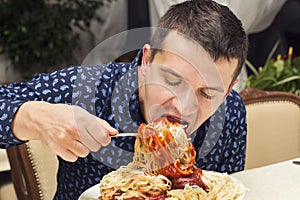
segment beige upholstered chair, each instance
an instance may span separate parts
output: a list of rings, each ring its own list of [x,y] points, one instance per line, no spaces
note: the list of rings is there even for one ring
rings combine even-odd
[[[11,167],[12,180],[18,199],[23,200],[38,200],[43,199],[48,200],[53,199],[56,189],[57,184],[56,180],[56,176],[58,168],[58,162],[57,157],[54,153],[47,149],[42,145],[40,141],[30,141],[25,144],[8,148],[7,152]]]
[[[300,157],[300,96],[297,96],[290,93],[282,92],[268,92],[255,89],[247,89],[240,92],[240,93],[245,102],[247,113],[248,132],[247,139],[246,169],[262,166],[290,159]]]

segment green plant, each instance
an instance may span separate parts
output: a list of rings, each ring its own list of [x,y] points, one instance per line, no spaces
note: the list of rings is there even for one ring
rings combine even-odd
[[[254,74],[250,75],[246,81],[246,88],[257,88],[262,90],[275,91],[283,91],[293,93],[300,96],[300,57],[293,56],[293,50],[291,46],[289,49],[288,55],[283,57],[280,55],[278,55],[276,60],[272,58],[275,51],[279,44],[277,41],[269,54],[269,55],[264,66],[260,66],[257,70],[247,59],[246,64]]]
[[[77,46],[79,41],[79,35],[78,31],[74,31],[74,28],[91,33],[89,29],[90,25],[90,21],[94,18],[101,22],[103,20],[97,16],[95,12],[100,6],[104,6],[108,2],[113,0],[34,0],[0,0],[0,54],[6,53],[12,62],[13,66],[24,74],[27,73],[27,77],[35,73],[44,72],[51,66],[59,65],[75,61],[73,54],[74,50]]]

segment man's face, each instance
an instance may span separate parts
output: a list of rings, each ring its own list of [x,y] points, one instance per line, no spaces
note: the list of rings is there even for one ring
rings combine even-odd
[[[237,65],[237,60],[234,59],[230,61],[226,59],[221,59],[214,63],[206,53],[196,54],[201,56],[192,58],[193,51],[185,55],[172,52],[164,50],[156,54],[152,62],[147,62],[149,54],[144,48],[143,63],[145,70],[142,74],[144,83],[140,91],[140,98],[142,103],[144,116],[147,122],[151,122],[160,117],[166,117],[171,121],[177,121],[187,125],[186,131],[189,135],[196,130],[201,124],[213,114],[224,99],[230,90],[230,84],[232,80],[232,76]]]

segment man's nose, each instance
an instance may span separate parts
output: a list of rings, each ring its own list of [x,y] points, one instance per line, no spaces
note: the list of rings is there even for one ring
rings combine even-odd
[[[173,100],[173,104],[180,113],[181,114],[186,116],[191,114],[197,112],[198,108],[198,103],[197,98],[194,91],[192,89],[188,89],[178,94],[176,94],[176,96]]]

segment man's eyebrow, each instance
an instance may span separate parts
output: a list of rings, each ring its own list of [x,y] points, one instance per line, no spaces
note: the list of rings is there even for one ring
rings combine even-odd
[[[170,73],[178,78],[183,79],[183,77],[179,74],[177,73],[173,70],[168,68],[162,67],[160,67],[160,70],[164,72]]]

